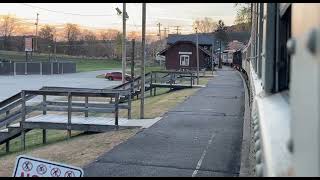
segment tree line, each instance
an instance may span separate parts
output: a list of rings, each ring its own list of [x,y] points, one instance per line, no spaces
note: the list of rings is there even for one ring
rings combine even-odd
[[[19,19],[11,15],[0,16],[0,50],[17,51],[24,51],[25,37],[28,35],[19,35],[22,34],[28,34],[33,36],[34,41],[33,45],[37,44],[37,53],[52,53],[76,56],[101,57],[117,59],[121,59],[122,47],[122,32],[115,29],[109,29],[94,31],[86,29],[77,24],[69,23],[65,24],[63,27],[58,29],[56,26],[47,24],[39,28],[37,38],[35,38],[34,31],[28,32],[29,31],[24,32],[20,30],[30,28],[30,26],[24,26]],[[140,33],[138,32],[132,31],[127,33],[127,49],[130,50],[126,53],[130,56],[131,40],[136,38],[137,56],[139,53],[139,46],[141,46],[140,38]],[[150,35],[146,35],[148,54],[154,54],[155,48],[159,48],[159,44],[163,44],[163,42],[153,42],[154,37]],[[35,39],[37,39],[37,43],[35,43]]]
[[[122,33],[115,29],[108,29],[97,31],[92,31],[84,28],[76,24],[68,23],[61,28],[48,24],[40,27],[38,32],[37,41],[37,53],[53,53],[77,56],[102,57],[117,59],[121,59],[122,39]],[[250,18],[251,8],[250,3],[237,3],[234,5],[238,8],[234,26],[229,27],[225,26],[224,22],[220,20],[217,22],[210,18],[206,17],[193,21],[193,28],[197,27],[198,33],[215,33],[217,38],[225,43],[229,40],[227,34],[228,31],[250,31]],[[24,51],[24,39],[26,37],[18,34],[34,34],[34,24],[25,24],[17,17],[10,15],[0,16],[0,50],[19,51]],[[156,52],[164,48],[166,43],[164,38],[160,43],[157,36],[150,36],[152,35],[146,37],[147,41],[147,56],[155,56]],[[129,41],[134,38],[136,39],[137,55],[139,54],[140,39],[141,39],[140,33],[132,31],[127,33],[127,43],[128,55],[131,54],[130,50],[131,46]]]

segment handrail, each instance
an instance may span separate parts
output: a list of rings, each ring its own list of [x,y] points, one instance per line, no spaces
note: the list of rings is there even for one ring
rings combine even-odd
[[[142,76],[137,76],[139,77],[134,78],[134,80],[129,81],[125,83],[119,85],[113,88],[114,89],[119,89],[125,86],[130,85],[133,81],[133,83],[142,78],[140,77]],[[144,75],[147,76],[148,76],[152,73],[150,72],[149,72]]]

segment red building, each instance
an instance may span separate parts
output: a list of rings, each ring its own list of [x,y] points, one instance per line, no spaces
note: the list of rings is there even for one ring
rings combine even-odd
[[[186,69],[191,70],[196,70],[197,67],[196,44],[190,41],[179,41],[163,50],[158,54],[165,56],[165,63],[166,69],[171,70],[182,70]],[[206,68],[208,66],[208,62],[211,61],[211,53],[208,51],[199,46],[199,65],[200,69]]]

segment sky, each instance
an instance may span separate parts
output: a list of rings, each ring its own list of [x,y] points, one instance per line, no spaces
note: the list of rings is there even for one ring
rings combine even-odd
[[[120,30],[122,29],[122,17],[118,15],[115,9],[117,6],[122,11],[122,3],[1,3],[0,10],[0,15],[9,14],[15,15],[18,17],[24,18],[24,21],[35,22],[36,14],[39,13],[39,25],[46,23],[61,25],[67,23],[75,23],[88,28],[95,29],[103,29],[112,28]],[[228,25],[232,25],[236,15],[236,10],[233,3],[147,3],[146,11],[147,15],[146,24],[147,22],[147,32],[156,32],[158,29],[157,23],[162,23],[161,29],[169,28],[169,33],[175,33],[176,31],[174,26],[180,26],[180,32],[184,34],[192,32],[192,23],[196,18],[210,17],[217,22],[220,18]],[[127,31],[141,31],[142,7],[141,3],[127,3],[127,11],[129,18],[127,21]]]

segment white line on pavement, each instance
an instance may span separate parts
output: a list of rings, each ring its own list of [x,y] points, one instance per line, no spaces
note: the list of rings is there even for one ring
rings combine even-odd
[[[192,175],[192,177],[195,177],[197,175],[198,171],[200,168],[203,160],[205,156],[208,149],[212,142],[214,137],[215,137],[215,136],[214,132],[209,140],[207,145],[203,152],[201,157],[198,162],[195,170],[194,171]]]

